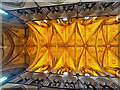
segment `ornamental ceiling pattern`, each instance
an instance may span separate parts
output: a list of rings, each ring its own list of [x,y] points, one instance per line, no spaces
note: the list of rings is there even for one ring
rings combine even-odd
[[[31,58],[34,54],[36,56],[35,57],[28,68],[28,70],[38,72],[42,72],[46,70],[54,72],[61,74],[66,71],[70,73],[74,73],[78,72],[83,74],[88,73],[91,75],[96,76],[103,74],[105,75],[109,73],[116,75],[118,74],[120,68],[118,64],[119,62],[118,57],[119,59],[118,50],[119,45],[118,41],[119,31],[118,29],[119,21],[115,21],[115,17],[111,16],[113,17],[91,17],[88,19],[81,18],[77,19],[68,19],[67,21],[63,21],[62,19],[53,20],[44,22],[45,21],[39,21],[29,22],[25,23],[30,27],[30,34],[27,43],[31,44],[32,46],[31,48],[27,47],[28,52]],[[34,33],[34,38],[33,36]]]
[[[119,73],[120,68],[119,63],[119,37],[119,24],[120,24],[118,19],[115,18],[118,16],[111,16],[109,17],[91,17],[87,19],[83,18],[75,19],[76,18],[68,19],[65,21],[61,19],[54,20],[40,21],[27,22],[26,24],[29,26],[29,30],[25,32],[22,32],[23,30],[12,28],[12,30],[11,28],[12,34],[9,33],[9,35],[5,33],[6,31],[2,32],[6,34],[9,40],[7,42],[5,39],[4,42],[5,46],[14,48],[13,52],[7,48],[5,51],[9,53],[13,53],[15,54],[10,56],[8,53],[9,58],[14,58],[12,59],[6,63],[6,61],[3,61],[4,65],[10,65],[10,62],[15,63],[13,64],[17,66],[21,65],[25,66],[27,62],[28,69],[27,67],[28,72],[29,71],[42,72],[46,70],[50,72],[61,74],[66,71],[70,74],[80,73],[81,74],[89,73],[92,76],[110,75],[114,75],[119,78]],[[9,41],[11,42],[13,39],[13,43],[8,43]]]

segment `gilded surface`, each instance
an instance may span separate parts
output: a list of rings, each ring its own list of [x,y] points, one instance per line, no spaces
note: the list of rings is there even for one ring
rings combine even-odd
[[[118,38],[119,32],[118,27],[119,23],[118,19],[116,22],[115,17],[98,17],[100,18],[95,17],[91,17],[88,19],[81,18],[77,19],[68,19],[67,21],[63,21],[62,19],[57,20],[53,20],[45,22],[41,21],[28,22],[27,24],[36,36],[36,41],[30,37],[32,41],[33,42],[35,43],[37,48],[34,47],[30,53],[30,55],[34,54],[36,51],[36,56],[34,62],[29,66],[28,70],[32,70],[38,72],[42,72],[45,70],[56,72],[56,71],[61,74],[65,71],[72,73],[76,72],[89,73],[90,75],[94,75],[96,76],[101,74],[99,73],[105,74],[105,75],[109,73],[116,75],[118,75],[119,70],[119,66],[118,64],[120,61],[117,59],[119,58],[118,51],[119,44],[118,43]]]
[[[47,22],[41,21],[28,22],[26,23],[29,27],[29,36],[26,42],[23,46],[28,54],[30,58],[30,62],[29,66],[26,70],[38,72],[42,72],[46,70],[53,72],[57,72],[57,73],[61,74],[65,71],[69,72],[70,73],[81,73],[83,74],[88,73],[92,76],[95,76],[112,74],[118,77],[119,77],[120,69],[119,62],[120,64],[119,55],[119,42],[118,44],[120,32],[119,29],[119,20],[115,20],[117,16],[112,16],[110,17],[90,17],[89,19],[81,18],[77,19],[73,18],[74,19],[69,19],[66,21],[61,20],[63,19],[51,20],[47,20]]]

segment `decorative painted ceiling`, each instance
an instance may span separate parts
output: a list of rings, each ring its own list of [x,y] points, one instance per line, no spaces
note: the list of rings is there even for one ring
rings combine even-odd
[[[46,70],[50,72],[55,72],[59,74],[61,74],[66,71],[70,73],[70,74],[75,73],[84,73],[82,74],[89,73],[91,76],[106,75],[109,73],[119,77],[119,69],[120,71],[119,62],[119,48],[118,50],[119,45],[118,41],[119,33],[119,20],[116,20],[116,16],[113,16],[109,17],[91,17],[88,19],[83,18],[75,19],[68,19],[67,21],[63,21],[62,19],[53,20],[44,22],[45,21],[39,21],[29,22],[25,23],[29,26],[30,34],[29,32],[29,37],[25,46],[30,57],[30,64],[27,70],[38,72],[42,72]]]
[[[80,3],[68,5],[63,5],[57,6],[30,8],[26,9],[12,10],[7,10],[8,14],[15,16],[18,18],[23,20],[27,27],[16,25],[3,24],[2,36],[3,38],[1,43],[3,64],[2,63],[3,68],[18,67],[26,67],[28,71],[42,72],[45,71],[53,72],[55,73],[62,74],[67,71],[69,74],[73,74],[77,73],[84,74],[88,73],[92,76],[114,75],[119,78],[120,69],[119,64],[119,34],[120,14],[117,15],[120,2],[112,2],[108,3],[104,2],[99,3],[97,2],[92,2],[90,3]],[[66,20],[65,17],[69,17]]]
[[[6,25],[9,27],[7,27],[3,23],[3,40],[2,47],[1,47],[3,51],[3,65],[2,63],[3,68],[18,67],[26,67],[28,71],[42,72],[48,70],[46,71],[62,74],[67,71],[70,74],[80,73],[81,74],[89,73],[91,76],[110,75],[114,75],[119,78],[119,69],[120,71],[119,62],[119,23],[119,18],[118,20],[119,15],[115,16],[105,17],[97,17],[81,18],[75,19],[77,18],[68,19],[65,21],[62,19],[52,20],[34,21],[32,22],[30,21],[26,23],[29,27],[29,29],[25,30],[23,26],[14,26]]]
[[[0,54],[1,52],[0,59],[3,61],[1,66],[3,71],[5,71],[5,75],[3,72],[3,76],[7,76],[11,79],[10,75],[15,74],[14,78],[7,83],[12,83],[8,87],[14,84],[19,84],[32,86],[37,86],[38,88],[45,87],[49,87],[64,88],[73,89],[86,88],[86,84],[88,89],[90,84],[92,87],[101,86],[101,84],[104,89],[106,85],[110,86],[109,88],[115,89],[119,88],[118,83],[118,77],[120,80],[120,69],[119,62],[120,64],[119,46],[120,48],[119,42],[119,38],[120,32],[119,28],[120,24],[120,14],[119,12],[120,2],[80,2],[76,0],[74,4],[70,4],[69,0],[60,1],[58,0],[54,0],[57,2],[35,2],[35,0],[31,0],[32,2],[24,2],[24,0],[20,0],[20,2],[6,2],[6,0],[2,4],[3,8],[8,15],[2,15],[2,30],[0,33]],[[19,72],[24,71],[20,74],[18,76],[16,72]],[[57,5],[55,6],[48,6],[50,5]],[[55,1],[53,0],[46,0],[49,1]],[[46,7],[40,7],[44,5]],[[93,77],[97,75],[99,77]],[[83,1],[88,1],[86,0],[80,0]]]
[[[0,36],[1,38],[0,47],[0,51],[2,58],[1,57],[2,62],[2,66],[1,64],[3,70],[12,68],[23,67],[28,67],[26,66],[30,63],[26,63],[29,61],[29,58],[26,57],[28,57],[27,53],[23,53],[27,50],[24,47],[24,45],[27,40],[28,35],[24,32],[27,32],[27,29],[26,31],[23,25],[14,25],[2,23],[2,32]],[[26,61],[27,59],[28,61]]]

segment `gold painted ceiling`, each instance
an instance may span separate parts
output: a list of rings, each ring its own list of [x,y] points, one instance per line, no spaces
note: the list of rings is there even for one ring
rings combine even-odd
[[[69,19],[66,21],[61,20],[63,19],[51,20],[47,20],[47,22],[41,21],[37,21],[29,22],[25,23],[29,26],[29,36],[26,43],[24,39],[20,40],[21,41],[25,43],[21,45],[23,46],[26,51],[27,52],[22,52],[22,54],[26,53],[29,55],[30,59],[30,63],[28,68],[26,69],[29,71],[42,72],[46,70],[60,74],[61,74],[66,71],[70,74],[79,73],[83,74],[88,73],[92,76],[96,76],[112,74],[118,77],[119,77],[120,69],[119,62],[120,64],[119,55],[119,34],[120,36],[119,25],[120,23],[118,19],[115,18],[118,16],[111,16],[109,17],[90,17],[89,19],[81,18],[77,19],[73,18],[74,19]]]

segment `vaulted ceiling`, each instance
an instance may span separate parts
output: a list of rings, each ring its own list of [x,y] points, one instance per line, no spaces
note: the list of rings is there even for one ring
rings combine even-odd
[[[103,76],[107,75],[114,76],[120,78],[120,68],[118,64],[119,62],[119,42],[118,44],[120,34],[118,25],[120,24],[120,14],[119,12],[120,2],[95,2],[100,0],[89,0],[94,2],[87,2],[88,0],[75,0],[77,1],[71,0],[40,0],[39,2],[35,2],[38,0],[29,0],[29,2],[22,0],[13,0],[9,1],[5,0],[1,2],[3,10],[4,8],[9,15],[3,15],[2,22],[2,27],[1,40],[0,45],[1,45],[2,61],[2,65],[3,70],[13,68],[19,69],[19,67],[25,67],[21,71],[25,69],[29,71],[37,72],[42,73],[45,71],[55,73],[59,75],[65,73],[63,72],[68,72],[68,74],[74,74],[78,73],[81,75],[85,75],[86,73],[92,76]],[[9,73],[15,72],[15,69],[14,70]],[[22,79],[24,78],[26,77],[22,77]],[[120,0],[115,0],[118,1]]]

